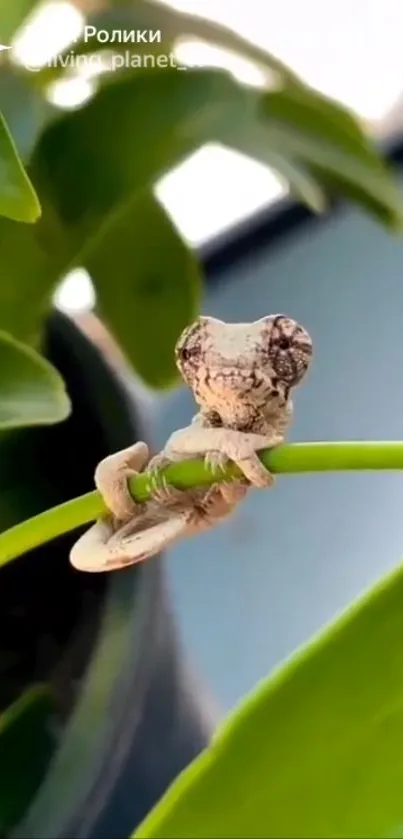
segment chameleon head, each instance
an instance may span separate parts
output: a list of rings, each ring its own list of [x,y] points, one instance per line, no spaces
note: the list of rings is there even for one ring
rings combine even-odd
[[[284,405],[288,398],[290,390],[301,382],[310,364],[312,356],[312,341],[306,330],[294,320],[282,314],[268,316],[252,323],[231,324],[209,317],[200,317],[184,330],[176,345],[176,361],[183,378],[191,388],[199,405],[220,414],[231,402],[233,410],[237,403],[247,404],[257,408]]]

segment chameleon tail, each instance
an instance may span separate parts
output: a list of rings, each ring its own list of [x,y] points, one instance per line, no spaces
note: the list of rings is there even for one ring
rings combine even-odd
[[[155,524],[155,516],[147,528],[147,514],[129,523],[115,534],[112,528],[111,519],[107,517],[99,520],[77,540],[70,553],[70,563],[79,571],[91,572],[114,571],[148,559],[176,541],[188,531],[192,511],[186,510],[165,517],[159,522]]]

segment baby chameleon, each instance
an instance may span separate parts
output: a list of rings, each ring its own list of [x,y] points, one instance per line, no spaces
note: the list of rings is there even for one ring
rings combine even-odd
[[[210,317],[200,317],[184,330],[176,345],[176,362],[184,380],[191,388],[200,410],[189,426],[172,434],[162,452],[150,460],[147,444],[140,442],[101,461],[95,472],[95,483],[110,513],[94,524],[76,543],[71,550],[70,561],[77,570],[96,572],[115,570],[149,558],[179,539],[201,532],[227,517],[244,497],[249,487],[269,487],[274,479],[261,462],[257,454],[260,449],[277,446],[283,441],[292,416],[291,389],[301,382],[311,362],[313,344],[305,329],[289,317],[279,314],[265,317],[253,323],[232,324]],[[215,474],[230,461],[235,462],[243,474],[243,478],[184,491],[156,481],[156,471],[174,462],[202,456]],[[129,492],[127,479],[144,470],[150,474],[151,499],[143,503],[134,502]]]

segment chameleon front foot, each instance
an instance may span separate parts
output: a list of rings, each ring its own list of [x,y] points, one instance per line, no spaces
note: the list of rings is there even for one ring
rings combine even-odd
[[[250,483],[256,488],[268,488],[272,486],[274,482],[274,478],[261,461],[256,453],[253,454],[244,459],[241,458],[237,459],[237,465]]]
[[[187,495],[186,491],[180,490],[169,484],[168,483],[164,475],[160,475],[156,472],[151,472],[149,478],[149,487],[152,500],[164,506],[171,506],[183,502]]]
[[[142,471],[149,458],[149,450],[147,444],[140,441],[131,446],[107,457],[98,464],[94,475],[95,484],[111,514],[119,521],[125,521],[137,513],[141,507],[133,500],[128,487],[128,479]]]
[[[165,507],[175,506],[179,503],[183,502],[187,495],[187,491],[180,490],[169,484],[165,477],[160,471],[171,464],[173,461],[161,452],[153,457],[149,463],[146,472],[148,480],[148,484],[151,496],[151,500]]]

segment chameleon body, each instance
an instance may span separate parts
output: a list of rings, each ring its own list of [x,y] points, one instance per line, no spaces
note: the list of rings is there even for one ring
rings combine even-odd
[[[110,513],[94,524],[73,546],[70,556],[71,564],[79,570],[97,572],[120,569],[153,556],[179,539],[199,533],[226,518],[244,497],[250,486],[263,488],[273,484],[274,479],[261,462],[257,454],[260,449],[277,446],[283,441],[292,417],[291,390],[301,382],[311,362],[312,346],[310,336],[300,324],[285,315],[270,315],[252,323],[231,324],[211,317],[200,317],[184,330],[176,345],[176,362],[184,380],[191,389],[199,410],[190,425],[173,433],[161,453],[150,459],[147,444],[140,442],[101,461],[95,472],[95,483]],[[214,484],[208,488],[193,488],[183,492],[156,480],[156,471],[171,463],[200,456],[216,475],[230,461],[236,462],[244,478]],[[136,503],[129,494],[128,478],[144,470],[149,473],[152,497],[144,503]]]

